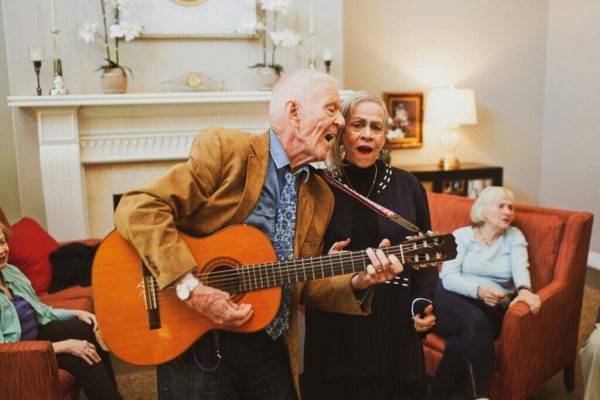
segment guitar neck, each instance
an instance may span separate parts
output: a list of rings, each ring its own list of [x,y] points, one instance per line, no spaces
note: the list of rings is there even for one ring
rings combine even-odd
[[[311,280],[358,272],[365,270],[370,260],[365,250],[352,252],[343,252],[317,257],[247,266],[243,266],[236,269],[240,291],[256,290]],[[403,247],[399,245],[382,249],[387,255],[394,254],[402,260]],[[409,260],[405,260],[406,264],[410,264]]]

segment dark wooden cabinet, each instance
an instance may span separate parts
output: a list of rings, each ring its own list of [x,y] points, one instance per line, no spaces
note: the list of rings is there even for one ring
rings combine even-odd
[[[453,170],[442,170],[436,166],[428,165],[398,165],[396,167],[409,171],[419,179],[428,191],[439,193],[446,193],[465,196],[476,197],[484,187],[492,185],[501,187],[503,180],[503,168],[498,166],[492,166],[475,163],[463,163],[459,169]]]

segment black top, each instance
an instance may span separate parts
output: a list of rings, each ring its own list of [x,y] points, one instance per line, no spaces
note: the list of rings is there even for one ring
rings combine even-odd
[[[368,316],[354,316],[311,309],[306,309],[306,330],[304,371],[306,375],[316,374],[322,379],[329,380],[342,377],[381,376],[393,376],[404,382],[421,381],[424,369],[421,341],[414,330],[411,318],[411,305],[413,300],[420,297],[432,300],[438,274],[436,268],[415,269],[406,266],[404,272],[391,281],[374,287],[372,313]],[[332,187],[335,198],[335,206],[331,222],[325,237],[325,252],[335,242],[351,237],[350,250],[359,250],[369,247],[377,247],[382,239],[387,238],[395,245],[405,240],[406,236],[414,234],[393,222],[379,216],[351,197]],[[430,229],[429,210],[425,191],[416,178],[407,172],[377,161],[377,179],[369,197],[376,202],[390,209],[418,226],[424,232]],[[364,195],[368,193],[373,181],[375,166],[365,169],[347,166],[342,180]],[[428,303],[420,301],[416,312],[421,311]]]

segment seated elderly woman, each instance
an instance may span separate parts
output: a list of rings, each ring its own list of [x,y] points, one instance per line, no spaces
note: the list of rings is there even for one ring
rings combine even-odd
[[[8,241],[12,232],[0,222],[0,343],[5,343],[29,340],[48,340],[52,343],[59,368],[64,369],[80,379],[85,393],[88,399],[122,399],[116,388],[108,354],[101,349],[96,340],[94,332],[97,328],[95,316],[87,311],[55,309],[42,303],[35,293],[29,281],[15,266],[8,264],[9,249]]]
[[[437,322],[433,332],[446,338],[446,348],[433,381],[431,399],[448,399],[467,380],[470,387],[470,397],[476,399],[486,399],[490,397],[491,383],[494,361],[494,341],[500,334],[502,321],[507,308],[519,301],[527,302],[533,315],[539,311],[541,304],[540,299],[531,289],[527,248],[527,243],[521,231],[511,225],[514,218],[513,193],[504,187],[487,187],[474,203],[471,210],[472,225],[454,230],[458,253],[455,259],[444,263],[440,276],[441,280],[435,295]]]

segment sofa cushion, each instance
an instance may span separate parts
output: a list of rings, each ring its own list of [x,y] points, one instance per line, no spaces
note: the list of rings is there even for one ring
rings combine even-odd
[[[31,282],[33,287],[38,294],[45,293],[48,289],[52,276],[52,270],[48,255],[59,247],[58,243],[36,222],[32,219],[26,217],[11,226],[12,236],[9,242],[10,251],[9,256],[9,262],[19,268]]]
[[[550,283],[554,276],[554,271],[560,246],[562,239],[564,228],[564,223],[559,217],[529,210],[520,212],[517,206],[515,218],[513,225],[517,226],[523,233],[528,243],[528,249],[530,268],[530,274],[532,286],[536,291]]]
[[[436,194],[437,193],[428,193],[428,199],[430,210],[431,221],[433,230],[438,232],[451,233],[456,229],[471,224],[470,215],[470,211],[473,201],[472,199],[456,196]]]

